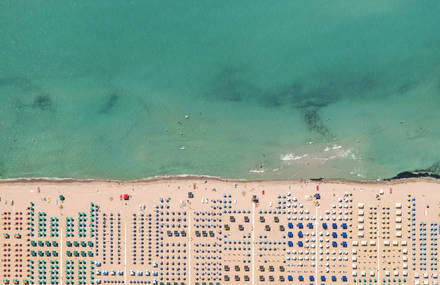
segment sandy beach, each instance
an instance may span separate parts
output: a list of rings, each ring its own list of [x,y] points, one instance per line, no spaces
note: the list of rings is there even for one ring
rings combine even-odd
[[[419,179],[379,182],[321,181],[239,181],[191,177],[130,181],[20,180],[0,181],[1,224],[0,233],[1,260],[0,277],[4,284],[232,284],[328,284],[358,283],[365,284],[438,284],[438,243],[440,208],[440,181]]]

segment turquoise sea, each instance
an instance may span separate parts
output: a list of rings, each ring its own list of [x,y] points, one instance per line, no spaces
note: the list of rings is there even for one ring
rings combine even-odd
[[[440,161],[440,4],[438,0],[415,1],[405,0],[333,1],[191,0],[182,1],[170,0],[1,0],[0,5],[0,178],[29,177],[56,177],[132,179],[160,175],[190,174],[240,178],[270,179],[319,177],[357,179],[374,179],[389,178],[402,171],[428,168]]]

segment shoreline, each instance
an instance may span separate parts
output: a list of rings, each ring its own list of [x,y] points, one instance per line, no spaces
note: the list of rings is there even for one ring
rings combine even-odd
[[[248,183],[275,182],[303,183],[342,184],[355,184],[370,185],[385,184],[387,185],[402,184],[414,182],[426,182],[440,184],[440,180],[432,177],[397,178],[378,180],[355,180],[332,178],[322,178],[288,179],[249,179],[225,178],[217,176],[201,175],[175,175],[171,176],[155,176],[144,178],[127,180],[91,178],[90,179],[72,178],[46,177],[37,177],[27,178],[25,177],[0,179],[0,184],[19,183],[34,183],[38,182],[59,183],[109,183],[126,184],[167,181],[203,180],[206,180],[222,182],[244,182]]]

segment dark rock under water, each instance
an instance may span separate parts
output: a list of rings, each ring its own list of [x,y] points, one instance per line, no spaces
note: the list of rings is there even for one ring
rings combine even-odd
[[[221,67],[215,76],[208,81],[207,86],[209,86],[205,94],[211,99],[230,102],[244,102],[248,101],[253,97],[261,93],[261,92],[249,78],[248,69],[246,66],[227,66],[225,67]]]
[[[384,179],[387,180],[394,180],[408,178],[416,178],[429,177],[433,178],[440,179],[440,175],[437,174],[417,172],[405,171],[399,173],[395,176],[389,179]]]
[[[384,180],[394,180],[408,178],[414,178],[429,177],[437,179],[440,179],[440,162],[436,162],[430,167],[425,169],[421,169],[412,171],[404,171],[399,173],[395,176],[391,178]]]
[[[325,137],[327,137],[331,134],[329,130],[325,125],[322,119],[319,114],[319,109],[313,108],[310,109],[304,111],[304,121],[307,127],[310,131],[313,131]]]
[[[51,98],[50,96],[46,94],[42,94],[35,97],[32,106],[33,108],[37,108],[43,110],[47,110],[51,108],[53,103]]]
[[[260,105],[266,107],[281,107],[284,105],[283,98],[274,94],[268,94],[260,97],[259,100]]]
[[[340,98],[339,94],[336,89],[334,85],[329,84],[328,86],[324,85],[324,86],[313,87],[312,89],[307,92],[300,93],[296,93],[291,99],[291,104],[295,107],[299,109],[309,108],[313,107],[314,108],[323,108],[328,106],[338,101]]]
[[[104,114],[106,114],[110,112],[114,107],[119,99],[120,96],[114,92],[107,97],[103,106],[99,111],[99,113]]]

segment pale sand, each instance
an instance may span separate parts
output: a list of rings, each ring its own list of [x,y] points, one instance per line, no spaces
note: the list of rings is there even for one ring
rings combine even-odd
[[[27,270],[34,271],[34,284],[38,284],[38,276],[46,275],[46,284],[50,284],[52,273],[54,282],[77,284],[80,280],[88,284],[94,283],[111,284],[108,280],[129,284],[153,284],[157,282],[185,284],[210,284],[285,284],[290,275],[296,284],[353,283],[353,278],[360,279],[362,284],[403,284],[407,283],[436,284],[438,271],[437,256],[440,210],[440,181],[419,179],[385,182],[303,181],[228,181],[211,178],[184,177],[125,182],[118,181],[26,180],[0,182],[1,213],[0,244],[1,248],[0,279],[22,282],[29,279]],[[41,247],[42,253],[49,249],[51,257],[30,256],[30,252],[41,248],[30,245],[30,241],[57,241],[59,246]],[[28,237],[27,212],[30,202],[34,202],[34,237]],[[46,212],[46,237],[38,237],[38,212]],[[49,237],[50,217],[57,217],[59,221],[59,237]],[[78,237],[78,212],[85,212],[85,237]],[[74,217],[74,237],[66,237],[66,217]],[[68,247],[66,241],[91,241],[94,247]],[[67,257],[67,251],[76,251],[93,252],[93,257]],[[414,227],[412,231],[410,198],[416,201]],[[38,259],[47,261],[45,272],[38,273]],[[50,272],[51,260],[60,262],[58,273]],[[94,219],[95,237],[90,237],[90,218]],[[103,270],[115,270],[116,276],[102,276]],[[99,208],[92,218],[90,206],[92,201]],[[420,227],[420,222],[426,222],[426,237]],[[130,270],[142,272],[142,276],[130,276]],[[78,260],[86,260],[84,268],[78,269],[78,265]],[[129,194],[131,198],[127,201],[119,199],[122,194]],[[311,199],[315,193],[321,194],[321,200]],[[258,196],[259,204],[252,202],[253,194]],[[34,260],[34,268],[30,269],[28,260]],[[421,242],[426,242],[426,251],[421,250]],[[74,260],[74,265],[66,265],[65,260]],[[91,266],[91,261],[98,261],[100,266]],[[298,222],[303,222],[304,229],[299,229]],[[59,195],[66,197],[64,202],[59,201]],[[188,198],[188,192],[192,192],[195,198]],[[225,207],[235,213],[224,213]],[[13,236],[18,233],[22,235],[21,240]],[[342,276],[346,276],[349,282],[342,282]],[[415,248],[411,247],[414,232]],[[332,229],[332,223],[337,223],[337,229]],[[293,224],[293,229],[288,228],[289,221]],[[312,222],[312,230],[305,226]],[[325,276],[326,282],[321,282],[321,276]],[[329,229],[322,228],[325,221]],[[79,275],[85,275],[84,279],[78,279]],[[342,228],[343,223],[347,224],[347,229]],[[305,281],[298,281],[301,275]],[[337,281],[330,281],[333,275]],[[290,231],[294,238],[287,236]]]

